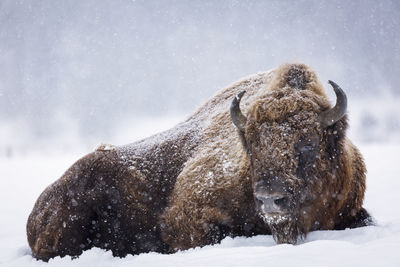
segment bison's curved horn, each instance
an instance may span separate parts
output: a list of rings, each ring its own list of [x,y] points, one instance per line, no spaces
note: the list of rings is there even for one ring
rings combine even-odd
[[[244,133],[245,130],[245,126],[247,119],[242,113],[240,109],[240,101],[242,97],[245,93],[247,91],[242,91],[234,98],[231,104],[230,111],[230,113],[232,121],[236,127],[240,130],[240,132]]]
[[[337,97],[336,104],[333,108],[323,112],[319,115],[319,120],[321,124],[325,127],[331,126],[332,125],[342,118],[345,114],[347,109],[347,99],[346,95],[342,89],[334,82],[330,80],[328,82],[333,88]]]

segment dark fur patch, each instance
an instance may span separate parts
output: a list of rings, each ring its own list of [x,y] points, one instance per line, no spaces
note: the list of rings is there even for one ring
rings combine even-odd
[[[308,71],[304,66],[300,65],[293,65],[289,70],[286,77],[286,82],[288,86],[292,88],[296,88],[300,90],[304,90],[307,88],[307,84],[311,82],[308,75],[307,74]]]

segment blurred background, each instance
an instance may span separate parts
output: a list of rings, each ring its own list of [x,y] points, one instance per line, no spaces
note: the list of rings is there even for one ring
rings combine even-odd
[[[182,120],[220,89],[247,75],[268,70],[288,62],[302,62],[314,67],[324,84],[329,79],[335,80],[347,93],[349,99],[350,135],[356,143],[400,142],[400,70],[400,1],[394,0],[314,1],[310,0],[290,1],[210,1],[72,0],[0,0],[0,157],[12,157],[38,153],[59,154],[79,151],[88,152],[98,143],[124,144],[165,129]],[[331,89],[327,86],[331,100],[335,99]]]

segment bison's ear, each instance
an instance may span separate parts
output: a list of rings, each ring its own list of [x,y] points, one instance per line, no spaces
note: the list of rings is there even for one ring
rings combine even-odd
[[[340,157],[341,152],[343,148],[343,141],[345,138],[346,134],[346,130],[348,126],[348,118],[346,114],[345,116],[331,126],[325,129],[325,132],[327,140],[327,150],[330,155],[337,155],[334,157]]]
[[[246,122],[247,122],[247,118],[243,115],[240,109],[240,102],[242,97],[245,93],[247,91],[242,91],[234,98],[231,104],[230,111],[231,118],[233,123],[238,129],[242,134],[244,134]]]
[[[323,112],[319,115],[319,120],[322,126],[326,128],[334,124],[340,120],[341,119],[342,119],[346,112],[347,108],[347,99],[346,95],[342,89],[335,83],[334,82],[329,80],[329,83],[333,88],[337,97],[336,104],[333,108]]]

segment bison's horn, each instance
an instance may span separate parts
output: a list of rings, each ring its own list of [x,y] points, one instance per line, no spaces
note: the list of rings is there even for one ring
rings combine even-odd
[[[321,113],[319,117],[320,123],[325,127],[331,126],[332,125],[342,118],[345,114],[347,109],[347,99],[346,95],[342,89],[334,82],[329,80],[329,83],[333,88],[337,97],[336,104],[333,108],[328,110]]]
[[[245,125],[247,120],[245,116],[242,113],[240,109],[240,101],[242,97],[246,91],[242,91],[234,98],[231,104],[230,110],[230,114],[233,122],[236,127],[240,130],[240,132],[244,133],[245,129]]]

